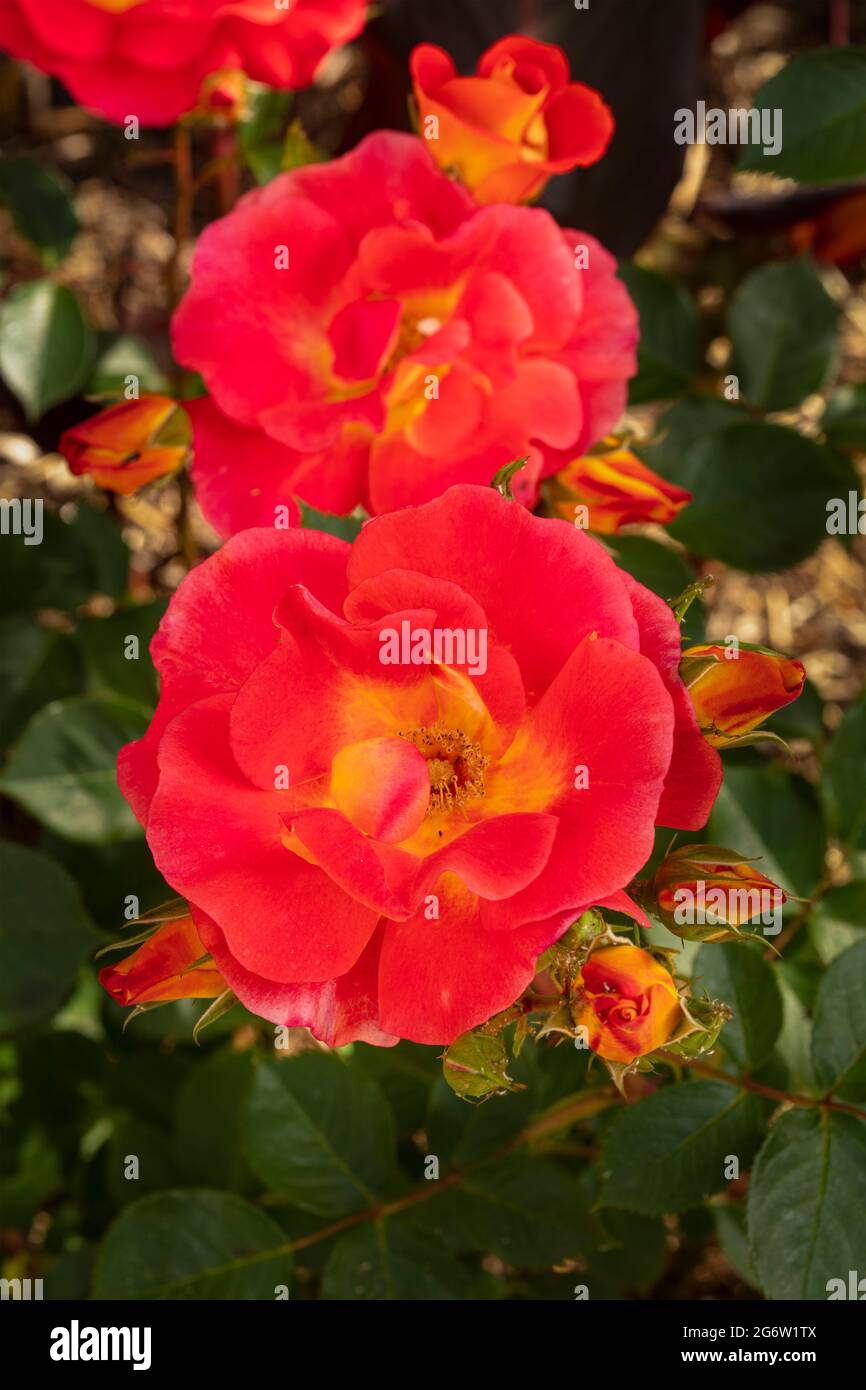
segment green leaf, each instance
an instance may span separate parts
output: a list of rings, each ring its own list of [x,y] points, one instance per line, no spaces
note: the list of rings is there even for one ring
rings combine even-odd
[[[837,354],[837,307],[827,293],[815,268],[806,259],[763,265],[747,276],[730,302],[727,313],[727,327],[734,347],[731,369],[739,378],[741,392],[749,401],[771,412],[797,406],[807,395],[821,390],[834,366]]]
[[[839,955],[829,967],[819,987],[814,1014],[812,1040],[812,1058],[817,1081],[825,1092],[847,1100],[866,1100],[866,939]]]
[[[292,93],[259,86],[253,93],[248,115],[239,128],[239,143],[244,157],[258,184],[266,184],[281,172],[286,128],[292,101]]]
[[[274,1299],[277,1286],[287,1284],[292,1264],[281,1229],[268,1217],[242,1199],[226,1193],[198,1189],[168,1190],[141,1199],[128,1208],[109,1229],[96,1263],[93,1296],[99,1300],[208,1300],[245,1301]]]
[[[747,1233],[745,1204],[740,1202],[715,1206],[712,1210],[715,1220],[717,1237],[722,1253],[733,1270],[744,1282],[755,1288],[759,1287],[750,1252]]]
[[[778,968],[777,981],[783,1004],[783,1025],[776,1047],[774,1057],[779,1058],[787,1072],[787,1086],[800,1093],[811,1093],[815,1087],[811,1058],[811,1024],[810,1011],[786,975],[786,968],[784,960]]]
[[[856,178],[866,173],[866,48],[831,47],[809,51],[796,56],[758,92],[754,104],[760,110],[781,111],[783,142],[778,155],[764,155],[762,145],[749,146],[744,152],[739,165],[741,169],[768,172],[805,183],[824,183]]]
[[[98,339],[97,356],[87,383],[86,394],[91,395],[122,396],[127,386],[129,377],[136,377],[141,392],[170,393],[170,382],[159,366],[146,343],[133,335],[117,334],[101,334]]]
[[[53,267],[64,258],[80,228],[73,204],[71,186],[67,180],[49,168],[27,157],[0,160],[0,203],[9,211],[17,231],[39,251],[45,266]]]
[[[392,1179],[394,1160],[393,1117],[379,1089],[369,1078],[336,1057],[318,1053],[306,1053],[284,1062],[264,1062],[257,1068],[245,1112],[246,1148],[252,1167],[262,1182],[301,1208],[327,1216],[339,1216],[375,1203]]]
[[[836,730],[825,757],[821,787],[821,794],[828,828],[859,871],[866,868],[866,696],[862,695],[846,712]]]
[[[626,572],[667,601],[678,596],[695,581],[695,575],[679,550],[646,537],[637,535],[611,537],[609,547],[618,565]],[[698,598],[689,607],[686,619],[682,626],[683,644],[702,641],[705,629],[705,607]]]
[[[0,374],[24,408],[29,421],[38,420],[50,407],[79,393],[87,379],[95,351],[95,338],[73,293],[66,287],[46,279],[15,286],[0,309]]]
[[[517,1136],[530,1120],[535,1097],[531,1088],[496,1096],[489,1104],[471,1105],[452,1089],[446,1078],[441,1077],[432,1091],[430,1109],[424,1128],[428,1138],[428,1152],[437,1155],[442,1163],[455,1168],[469,1166],[503,1148]],[[521,1058],[515,1068],[522,1081],[527,1079],[528,1071]],[[533,1052],[528,1050],[526,1056],[531,1057]]]
[[[393,1047],[385,1048],[359,1043],[351,1046],[351,1061],[368,1075],[379,1085],[394,1113],[397,1120],[399,1133],[410,1135],[423,1127],[433,1083],[441,1078],[441,1048],[412,1043],[404,1040]]]
[[[368,1301],[390,1300],[409,1301],[437,1301],[463,1299],[466,1295],[468,1282],[465,1272],[453,1255],[425,1232],[415,1228],[404,1220],[391,1218],[364,1223],[343,1235],[333,1248],[324,1271],[321,1294],[327,1300]]]
[[[585,1280],[591,1300],[619,1299],[636,1292],[647,1294],[661,1276],[669,1257],[666,1227],[660,1219],[641,1216],[634,1213],[610,1208],[597,1213],[604,1230],[600,1249],[589,1254],[589,1273]]]
[[[809,934],[815,950],[823,963],[828,965],[845,950],[863,940],[866,926],[866,881],[859,880],[828,890],[813,907],[809,920]]]
[[[194,1066],[178,1095],[176,1130],[177,1146],[183,1170],[190,1182],[231,1189],[245,1194],[255,1189],[256,1183],[242,1149],[242,1113],[252,1080],[253,1060],[251,1052],[219,1052]]]
[[[601,1203],[649,1215],[687,1210],[726,1186],[725,1166],[728,1156],[737,1156],[741,1172],[746,1169],[760,1142],[766,1105],[754,1095],[721,1082],[698,1081],[666,1086],[634,1105],[625,1108],[607,1134],[602,1157],[604,1180]]]
[[[692,970],[693,989],[730,1004],[735,1016],[723,1026],[719,1042],[740,1067],[752,1071],[770,1055],[781,1029],[783,1018],[782,1002],[773,969],[762,957],[759,950],[744,943],[706,944],[699,951]]]
[[[73,986],[80,964],[99,945],[75,884],[62,868],[44,855],[17,845],[0,842],[0,881],[3,885],[3,909],[0,924],[0,1032],[10,1032],[54,1010]]]
[[[81,690],[83,679],[82,663],[72,640],[67,634],[43,628],[23,614],[11,614],[0,619],[0,725],[3,748],[18,736],[29,718],[50,699],[75,694]]]
[[[305,529],[315,529],[351,542],[356,538],[363,524],[363,518],[355,514],[339,515],[319,511],[297,498],[301,513],[300,526]]]
[[[693,300],[683,288],[655,272],[629,262],[620,266],[619,274],[637,307],[640,319],[640,335],[638,353],[638,373],[629,386],[629,404],[638,404],[683,394],[700,366],[700,319]]]
[[[866,450],[866,384],[844,385],[830,397],[821,424],[828,439],[835,448],[859,451]]]
[[[837,460],[818,444],[792,430],[776,424],[750,423],[733,426],[695,441],[677,455],[670,446],[662,456],[645,449],[644,455],[664,476],[693,493],[693,500],[669,526],[670,534],[696,553],[711,555],[739,569],[758,572],[784,569],[809,556],[827,536],[827,500],[844,495],[852,480],[840,475]]]
[[[116,784],[117,752],[128,742],[144,735],[148,718],[134,706],[119,701],[83,697],[54,702],[40,711],[30,722],[16,745],[0,778],[0,791],[20,804],[47,828],[73,841],[89,844],[104,844],[140,836],[142,830]]]
[[[756,861],[756,868],[788,892],[807,898],[814,892],[823,872],[824,838],[813,790],[802,778],[788,772],[778,761],[766,762],[752,756],[732,756],[726,762],[724,780],[704,836],[706,843],[734,845],[741,854]]]
[[[570,1173],[549,1159],[518,1153],[465,1174],[459,1187],[445,1188],[428,1202],[416,1208],[416,1217],[438,1238],[458,1249],[491,1252],[509,1264],[539,1269],[590,1249],[595,1238],[589,1215],[587,1193]]]
[[[24,537],[8,536],[0,547],[0,612],[23,608],[32,613],[44,607],[72,611],[98,593],[117,598],[126,588],[129,557],[120,532],[109,516],[89,506],[80,506],[68,521],[47,510],[43,515],[43,542],[39,545],[27,545]]]
[[[862,1270],[866,1238],[866,1204],[860,1198],[866,1166],[866,1124],[851,1116],[836,1112],[795,1109],[784,1114],[772,1129],[755,1163],[748,1194],[748,1227],[754,1263],[761,1286],[771,1299],[827,1299],[829,1279],[847,1279],[849,1270]]]
[[[146,1195],[174,1185],[179,1179],[176,1162],[165,1131],[135,1115],[124,1115],[116,1122],[114,1130],[101,1155],[103,1178],[106,1194],[116,1207],[124,1207]],[[127,1177],[128,1161],[131,1156],[138,1160],[138,1169],[136,1178]]]
[[[16,1156],[14,1171],[0,1175],[0,1222],[4,1227],[25,1231],[29,1229],[34,1217],[44,1203],[63,1186],[63,1180],[60,1156],[54,1147],[47,1142],[43,1134],[36,1130],[25,1135]]]
[[[640,447],[640,455],[654,469],[668,479],[673,476],[669,469],[677,469],[681,459],[691,446],[711,435],[721,434],[737,425],[749,422],[749,414],[742,405],[711,396],[694,395],[677,402],[667,409],[659,418],[653,443]]]
[[[147,604],[122,608],[109,617],[88,619],[79,625],[75,638],[83,654],[87,675],[88,693],[109,698],[116,695],[152,713],[158,694],[158,680],[148,649],[167,607],[166,600],[158,600]]]

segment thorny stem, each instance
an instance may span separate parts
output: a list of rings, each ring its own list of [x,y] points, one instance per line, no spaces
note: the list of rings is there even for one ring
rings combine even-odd
[[[864,1109],[835,1100],[829,1096],[819,1097],[810,1097],[788,1092],[765,1085],[748,1076],[737,1076],[702,1062],[698,1059],[685,1058],[661,1052],[658,1059],[677,1065],[689,1067],[698,1074],[733,1085],[774,1100],[802,1108],[814,1108],[839,1111],[851,1114],[862,1119],[866,1113]]]
[[[275,1255],[293,1253],[309,1247],[366,1221],[387,1219],[432,1198],[444,1189],[458,1187],[477,1170],[531,1143],[543,1140],[612,1105],[624,1103],[623,1099],[612,1087],[576,1093],[539,1116],[512,1141],[482,1162],[452,1173],[435,1183],[430,1183],[394,1201],[375,1205],[350,1215],[327,1227],[289,1242],[271,1253]],[[691,1067],[697,1073],[764,1096],[771,1099],[801,1107],[840,1111],[864,1118],[864,1110],[827,1097],[819,1098],[796,1095],[764,1085],[747,1076],[736,1076],[694,1059],[667,1056],[662,1053],[660,1059]],[[264,1205],[280,1205],[279,1193],[262,1198]]]
[[[293,1254],[369,1221],[381,1221],[429,1200],[448,1188],[457,1188],[476,1172],[490,1163],[507,1156],[517,1148],[568,1128],[574,1123],[610,1105],[623,1103],[623,1098],[610,1087],[577,1093],[553,1106],[524,1129],[515,1139],[480,1162],[449,1174],[437,1182],[429,1182],[409,1194],[390,1202],[376,1204],[345,1217],[319,1230],[248,1257],[231,1262],[226,1268],[235,1269],[246,1264]],[[690,1065],[697,1071],[738,1087],[744,1087],[772,1098],[810,1107],[848,1111],[862,1118],[864,1112],[837,1102],[791,1095],[727,1073],[688,1059],[675,1058],[676,1063]],[[176,1292],[178,1285],[191,1280],[180,1280],[147,1291],[150,1297],[170,1291]],[[264,1195],[260,1200],[262,1205],[274,1207],[286,1203],[279,1193]]]

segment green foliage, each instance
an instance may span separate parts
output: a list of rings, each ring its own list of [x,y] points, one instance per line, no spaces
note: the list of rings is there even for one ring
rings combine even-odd
[[[716,1081],[695,1081],[660,1090],[625,1111],[611,1128],[603,1151],[604,1184],[601,1197],[606,1204],[651,1216],[689,1209],[723,1188],[728,1180],[724,1169],[729,1156],[734,1155],[745,1170],[757,1150],[767,1118],[767,1105],[753,1094]]]
[[[739,377],[741,390],[749,402],[774,412],[795,406],[806,396],[821,389],[833,369],[837,353],[836,338],[838,310],[823,287],[815,268],[803,260],[763,266],[752,272],[739,287],[728,308],[728,327],[734,350],[732,369]]]
[[[235,1004],[201,1029],[210,1002],[183,1000],[130,1017],[98,987],[95,951],[128,926],[128,901],[145,911],[173,896],[115,782],[118,749],[145,731],[159,694],[149,650],[179,564],[170,536],[146,575],[132,566],[125,530],[137,504],[103,497],[41,466],[13,468],[13,491],[46,498],[43,543],[0,537],[0,882],[0,1219],[4,1249],[23,1252],[51,1299],[574,1300],[695,1297],[694,1270],[724,1261],[756,1297],[826,1299],[830,1281],[863,1266],[866,1136],[866,704],[861,694],[840,714],[812,686],[766,725],[796,746],[725,755],[725,781],[701,841],[733,846],[790,894],[783,934],[752,945],[681,943],[654,928],[650,940],[683,948],[674,962],[695,996],[724,1000],[732,1009],[711,1052],[696,1058],[663,1053],[615,1088],[602,1061],[553,1032],[536,1043],[515,1028],[465,1034],[447,1049],[411,1043],[324,1050],[293,1029],[285,1052],[274,1047],[273,1027]],[[620,272],[641,317],[638,371],[628,390],[641,458],[693,497],[671,527],[604,538],[618,566],[668,601],[721,565],[760,575],[791,569],[827,542],[827,502],[861,490],[857,471],[866,442],[866,390],[838,370],[843,278],[804,259],[755,259],[752,246],[720,245],[698,263],[703,231],[698,229],[671,275],[630,262]],[[20,279],[13,265],[0,310],[0,371],[13,433],[27,427],[42,450],[81,414],[77,396],[120,398],[134,376],[142,390],[204,394],[202,378],[173,369],[167,339],[93,330],[79,296],[54,276],[79,229],[66,179],[26,156],[0,160],[0,203],[34,252],[24,263],[51,278]],[[758,105],[784,109],[784,146],[776,158],[748,149],[742,167],[822,183],[866,174],[866,51],[852,48],[798,55],[761,91]],[[295,95],[257,87],[238,132],[241,159],[257,184],[320,157],[295,117]],[[354,542],[366,515],[332,515],[300,503],[300,525]],[[689,607],[683,642],[702,639],[714,595]],[[669,267],[674,249],[663,237],[642,261]],[[147,334],[163,310],[134,315]],[[196,227],[212,194],[198,190]]]
[[[805,183],[823,183],[856,178],[866,173],[866,49],[834,47],[799,54],[759,90],[754,103],[759,110],[781,110],[783,135],[781,152],[767,156],[759,144],[746,148],[739,164],[742,169],[770,172]]]
[[[391,1174],[394,1138],[392,1116],[375,1083],[346,1064],[322,1055],[307,1054],[291,1064],[266,1063],[257,1067],[246,1110],[245,1128],[249,1159],[260,1180],[301,1208],[326,1216],[336,1216],[377,1201],[388,1187]]]
[[[46,267],[53,267],[66,256],[79,229],[79,222],[73,206],[70,186],[64,178],[35,160],[25,157],[0,160],[0,203],[11,215],[17,231],[37,249]]]
[[[863,775],[866,764],[866,698],[862,696],[849,707],[836,731],[825,756],[822,783],[822,801],[829,831],[860,869],[866,868],[866,780]]]
[[[0,375],[24,407],[29,420],[38,420],[50,407],[77,395],[87,380],[96,351],[96,340],[72,291],[49,280],[39,280],[14,287],[0,309]]]
[[[847,1278],[849,1269],[858,1269],[866,1243],[866,1206],[853,1195],[862,1191],[866,1148],[866,1123],[847,1114],[796,1110],[783,1115],[773,1128],[758,1157],[749,1187],[748,1224],[753,1260],[762,1287],[771,1299],[827,1299],[829,1278]]]
[[[775,1044],[783,1022],[782,1002],[773,969],[761,956],[760,948],[738,943],[702,945],[693,966],[691,979],[695,989],[727,1002],[733,1010],[733,1018],[723,1026],[719,1041],[721,1045],[739,1067],[752,1071],[767,1059]]]
[[[235,1300],[274,1299],[276,1286],[287,1282],[292,1262],[279,1228],[271,1219],[248,1203],[228,1193],[196,1189],[169,1190],[141,1199],[120,1216],[109,1231],[97,1262],[93,1296],[103,1299],[216,1299]]]
[[[301,526],[306,529],[312,529],[336,536],[349,542],[353,541],[359,532],[363,523],[363,516],[353,515],[342,516],[320,511],[299,499],[301,515]]]
[[[0,880],[3,884],[3,907],[0,925],[0,1033],[10,1032],[56,1008],[73,983],[82,960],[94,949],[97,941],[73,880],[52,860],[27,848],[0,842]]]
[[[624,264],[620,269],[620,275],[637,307],[640,320],[640,337],[638,353],[638,375],[630,382],[629,399],[631,404],[639,404],[657,399],[682,395],[698,369],[700,360],[700,324],[694,302],[684,289],[656,272],[631,264]]]
[[[849,485],[856,487],[856,477],[840,476],[838,461],[815,442],[783,426],[759,422],[731,425],[706,435],[677,452],[669,440],[662,458],[647,450],[648,461],[666,477],[692,493],[693,500],[670,526],[671,534],[695,552],[713,555],[736,568],[748,571],[770,571],[788,568],[809,555],[826,536],[827,500],[847,494]]]
[[[93,697],[76,697],[51,703],[36,714],[12,750],[0,780],[0,791],[19,803],[45,827],[66,838],[88,844],[106,844],[140,835],[140,827],[117,786],[116,763],[121,746],[144,735],[148,720],[139,707],[116,700]]]

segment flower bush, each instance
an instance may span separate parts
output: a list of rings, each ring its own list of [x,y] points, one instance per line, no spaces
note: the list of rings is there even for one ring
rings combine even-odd
[[[796,7],[713,6],[709,43],[723,107],[680,111],[694,33],[647,20],[637,61],[621,1],[571,12],[559,46],[497,29],[492,7],[452,35],[445,10],[395,4],[371,16],[354,0],[0,0],[0,542],[0,1296],[65,1301],[294,1301],[296,1323],[310,1300],[580,1300],[669,1304],[697,1300],[741,1352],[731,1302],[862,1299],[866,1149],[866,704],[863,269],[855,223],[862,192],[864,51],[839,42],[823,47]],[[255,1344],[227,1318],[216,1342],[224,1362]],[[791,1326],[757,1318],[796,1351]],[[691,1315],[668,1310],[677,1339]],[[75,1316],[76,1352],[92,1331]]]

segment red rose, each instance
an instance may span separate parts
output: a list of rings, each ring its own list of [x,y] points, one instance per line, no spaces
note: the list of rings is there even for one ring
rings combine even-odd
[[[566,523],[538,518],[488,488],[459,485],[431,504],[373,519],[352,545],[316,531],[264,529],[243,532],[187,577],[175,595],[151,649],[161,677],[161,701],[147,735],[121,753],[120,786],[144,823],[156,865],[184,899],[216,968],[249,1009],[277,1023],[304,1025],[333,1046],[351,1041],[446,1043],[512,1002],[533,978],[538,957],[589,904],[632,910],[624,889],[652,851],[655,823],[695,829],[704,823],[720,783],[720,759],[701,736],[678,671],[679,628],[666,604],[617,568],[599,544]]]
[[[0,49],[60,79],[77,101],[118,124],[135,115],[143,125],[168,125],[196,106],[202,80],[220,69],[241,69],[249,76],[277,88],[307,87],[319,63],[329,50],[355,36],[365,24],[366,0],[220,0],[47,0],[4,0],[0,7]]]
[[[488,483],[499,467],[524,454],[530,462],[517,481],[524,500],[533,500],[539,478],[557,470],[610,430],[622,412],[635,363],[636,315],[610,255],[589,236],[561,229],[544,210],[507,206],[477,208],[467,193],[439,172],[420,140],[387,132],[371,136],[343,159],[281,175],[202,233],[193,264],[191,286],[174,319],[174,343],[179,360],[202,373],[212,396],[191,412],[196,433],[195,479],[207,517],[224,536],[252,524],[274,524],[275,506],[288,504],[293,494],[326,511],[348,512],[360,503],[375,514],[432,499],[456,481]]]

